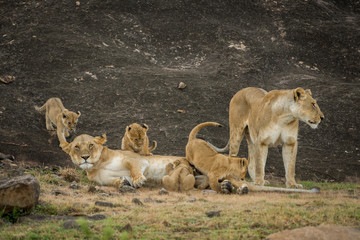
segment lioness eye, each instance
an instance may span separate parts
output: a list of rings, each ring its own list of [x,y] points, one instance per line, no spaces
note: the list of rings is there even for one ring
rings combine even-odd
[[[94,145],[92,143],[91,145],[90,143],[89,148],[92,149]]]
[[[312,106],[315,108],[316,107],[316,103],[312,103]]]
[[[75,146],[76,151],[77,150],[80,150],[80,147],[79,146]]]

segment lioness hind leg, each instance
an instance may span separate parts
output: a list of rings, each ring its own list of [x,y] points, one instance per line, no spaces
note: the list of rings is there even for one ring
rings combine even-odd
[[[242,127],[240,128],[234,130],[233,131],[231,127],[230,130],[230,137],[229,156],[237,156],[237,155],[239,151],[240,145],[244,135],[244,127]]]

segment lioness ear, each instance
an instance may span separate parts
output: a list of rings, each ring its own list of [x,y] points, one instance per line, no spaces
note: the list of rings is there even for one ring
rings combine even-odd
[[[61,141],[60,146],[64,152],[66,152],[68,154],[70,153],[71,147],[71,142],[69,145],[69,143],[65,141],[66,142],[62,142]]]
[[[148,130],[148,125],[146,124],[142,124],[142,127],[147,130]]]
[[[126,132],[129,132],[131,129],[131,127],[129,126],[126,127]]]
[[[303,99],[305,94],[305,90],[304,89],[299,87],[300,88],[295,89],[294,92],[294,100],[297,101]]]
[[[81,115],[81,112],[79,110],[78,112],[78,117],[82,116]]]
[[[62,115],[63,118],[66,118],[66,114],[64,112]]]
[[[312,93],[310,89],[306,89],[306,91],[305,89],[306,93],[310,95],[311,97],[312,95]]]
[[[101,144],[102,145],[107,141],[106,134],[104,134],[100,137],[101,136],[98,136],[94,138],[94,142],[98,143],[96,144]]]

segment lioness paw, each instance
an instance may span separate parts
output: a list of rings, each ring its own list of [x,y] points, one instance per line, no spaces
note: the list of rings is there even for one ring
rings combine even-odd
[[[239,188],[237,190],[237,194],[241,194],[240,195],[244,194],[248,194],[248,186],[245,184],[244,184]]]
[[[226,194],[231,194],[232,192],[233,187],[231,182],[228,180],[224,180],[221,184],[221,193]]]
[[[146,179],[146,177],[142,175],[143,176],[141,176],[137,178],[133,178],[132,180],[132,184],[135,188],[139,188],[140,187],[145,183]]]

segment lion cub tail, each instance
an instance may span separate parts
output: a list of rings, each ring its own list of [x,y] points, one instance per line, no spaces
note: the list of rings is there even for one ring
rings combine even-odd
[[[43,106],[39,107],[38,106],[34,106],[35,110],[39,111],[40,112],[44,111],[46,107],[46,102]]]
[[[203,123],[202,123],[193,128],[189,135],[188,141],[189,139],[189,141],[195,139],[197,135],[197,134],[203,127],[212,126],[218,127],[222,127],[222,125],[218,123],[214,122],[205,122]]]
[[[155,150],[157,146],[157,141],[153,141],[152,144],[152,145],[149,149],[150,152]]]

